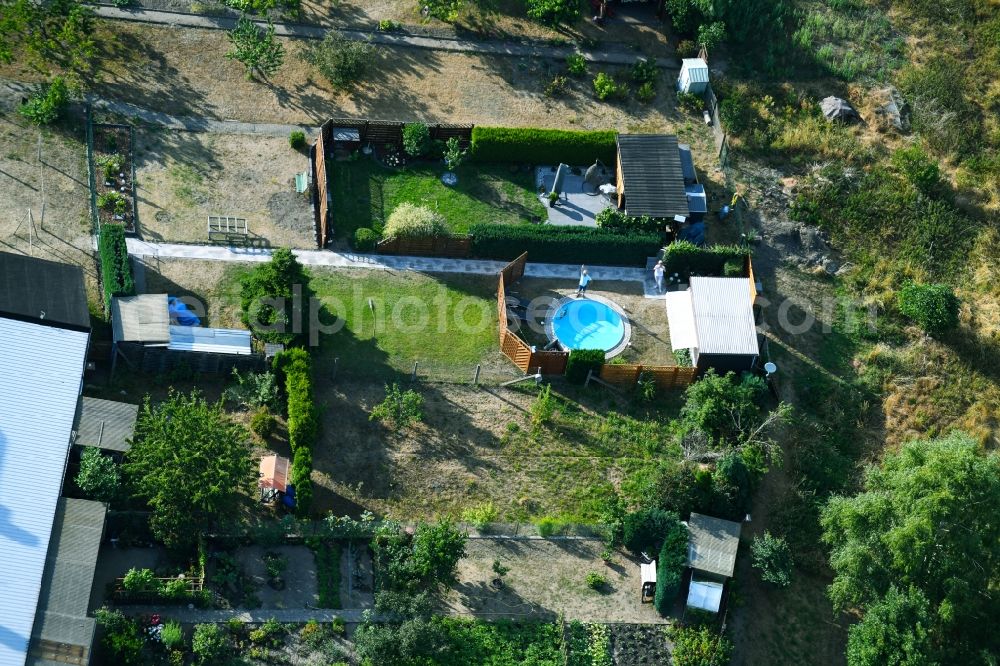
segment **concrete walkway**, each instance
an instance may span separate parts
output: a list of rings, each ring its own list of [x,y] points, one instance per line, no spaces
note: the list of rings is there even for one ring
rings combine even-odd
[[[350,39],[386,45],[524,58],[541,58],[562,59],[578,50],[571,46],[554,46],[543,44],[524,44],[422,36],[377,31],[339,30],[343,35]],[[105,5],[96,5],[94,10],[97,17],[179,27],[224,30],[230,30],[235,26],[237,18],[225,16],[211,16],[135,8],[121,8]],[[617,65],[632,65],[639,55],[632,51],[590,50],[580,51],[589,62]],[[330,29],[323,27],[275,22],[275,32],[278,36],[312,39],[321,39]],[[658,57],[655,62],[661,67],[678,70],[681,63],[675,58]]]
[[[252,123],[224,120],[216,120],[199,117],[183,116],[174,116],[164,113],[150,110],[127,102],[106,99],[93,95],[87,95],[86,100],[96,109],[112,112],[138,119],[146,123],[165,127],[173,130],[218,133],[243,134],[252,134],[287,137],[293,130],[301,130],[309,136],[318,132],[319,128],[305,125],[293,125],[262,123]]]

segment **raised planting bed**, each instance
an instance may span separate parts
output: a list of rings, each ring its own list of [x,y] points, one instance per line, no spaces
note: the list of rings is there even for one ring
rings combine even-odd
[[[133,156],[133,141],[134,133],[131,126],[112,124],[94,124],[93,129],[93,168],[98,219],[101,225],[108,224],[121,225],[129,235],[136,233],[137,221],[135,194],[135,176]]]

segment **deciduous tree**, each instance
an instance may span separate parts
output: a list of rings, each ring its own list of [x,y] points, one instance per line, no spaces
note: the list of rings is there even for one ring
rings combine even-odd
[[[190,547],[218,518],[234,515],[240,503],[241,491],[249,488],[254,476],[248,432],[240,425],[233,422],[223,410],[221,403],[209,403],[195,391],[188,395],[172,391],[166,401],[153,406],[148,397],[140,411],[131,448],[126,455],[125,471],[135,494],[146,501],[153,511],[150,523],[153,533],[169,547],[180,548]]]
[[[275,26],[268,20],[267,29],[259,27],[247,17],[240,17],[234,29],[227,33],[232,46],[226,57],[245,64],[247,80],[251,80],[256,76],[266,78],[274,74],[280,67],[284,58],[284,46],[275,38]]]

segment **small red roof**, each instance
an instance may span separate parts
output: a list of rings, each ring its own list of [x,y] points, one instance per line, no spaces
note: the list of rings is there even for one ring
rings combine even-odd
[[[258,485],[262,488],[270,488],[282,492],[286,492],[289,466],[289,459],[275,455],[261,457],[260,466],[260,477]]]

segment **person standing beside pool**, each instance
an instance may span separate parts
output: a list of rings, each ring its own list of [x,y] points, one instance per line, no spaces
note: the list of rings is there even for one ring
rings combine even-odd
[[[665,269],[662,261],[657,261],[657,262],[653,269],[653,273],[656,285],[659,293],[664,293],[664,279]]]
[[[576,295],[578,297],[585,295],[588,286],[591,281],[591,278],[585,266],[581,266],[581,271],[578,288]]]

